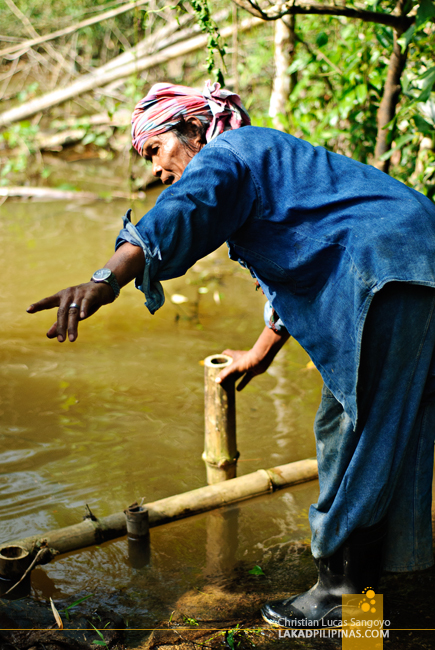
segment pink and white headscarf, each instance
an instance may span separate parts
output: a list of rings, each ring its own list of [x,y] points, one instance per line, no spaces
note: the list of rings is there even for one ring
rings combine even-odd
[[[195,116],[204,123],[210,123],[206,132],[206,141],[209,142],[224,131],[239,128],[246,125],[250,125],[251,120],[238,95],[221,88],[219,83],[210,84],[207,80],[202,94],[189,87],[164,83],[160,83],[153,85],[149,92],[136,106],[132,115],[132,144],[141,156],[145,142],[148,138],[168,131],[183,119]]]

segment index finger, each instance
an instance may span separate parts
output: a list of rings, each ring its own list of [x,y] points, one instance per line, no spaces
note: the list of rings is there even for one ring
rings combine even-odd
[[[57,293],[53,295],[30,305],[26,311],[29,313],[35,313],[44,310],[50,309],[59,306],[60,302],[60,297]]]

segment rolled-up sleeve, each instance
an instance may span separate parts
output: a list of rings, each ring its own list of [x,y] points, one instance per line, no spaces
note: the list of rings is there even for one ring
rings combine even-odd
[[[180,180],[162,192],[155,205],[135,226],[130,221],[129,210],[124,218],[124,228],[120,231],[116,243],[117,250],[125,241],[143,248],[145,259],[144,276],[136,279],[136,286],[145,294],[147,307],[152,314],[164,303],[164,294],[159,281],[181,276],[198,260],[216,249],[244,225],[250,216],[254,216],[256,208],[256,189],[248,167],[235,153],[226,147],[213,145],[205,147],[190,161]]]

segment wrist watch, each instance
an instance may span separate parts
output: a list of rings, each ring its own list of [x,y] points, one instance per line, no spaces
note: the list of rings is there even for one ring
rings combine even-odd
[[[96,271],[91,278],[91,281],[98,283],[103,282],[110,285],[114,292],[116,298],[120,295],[120,288],[118,283],[114,274],[109,268],[103,268]]]

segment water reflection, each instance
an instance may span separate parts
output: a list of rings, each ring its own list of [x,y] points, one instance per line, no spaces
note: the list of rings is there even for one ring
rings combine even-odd
[[[206,520],[206,558],[205,575],[210,579],[216,581],[224,579],[233,572],[236,562],[236,558],[238,547],[239,509],[238,506],[230,508],[217,510],[210,512]]]
[[[128,550],[128,557],[130,566],[134,569],[141,569],[150,565],[151,559],[150,537],[149,534],[146,538],[138,539],[127,538]]]
[[[249,349],[262,327],[263,296],[255,292],[250,274],[228,259],[225,247],[195,265],[187,276],[164,283],[168,298],[164,307],[152,318],[143,306],[143,296],[131,286],[124,289],[120,298],[81,326],[77,343],[70,345],[47,340],[44,334],[55,318],[51,312],[30,316],[24,312],[29,303],[70,284],[86,281],[109,257],[127,205],[122,203],[84,205],[7,203],[0,208],[3,282],[0,288],[0,542],[80,522],[87,502],[97,517],[120,511],[138,497],[150,501],[205,485],[205,470],[201,455],[203,447],[203,370],[200,360],[227,347]],[[37,594],[101,593],[108,603],[119,602],[122,609],[135,608],[150,623],[168,610],[179,595],[213,571],[227,573],[240,561],[256,560],[271,545],[284,544],[296,536],[307,537],[306,510],[317,492],[315,487],[290,492],[228,514],[220,512],[152,530],[150,560],[132,569],[126,540],[71,555],[35,572],[34,588]],[[308,355],[291,340],[267,374],[253,381],[237,399],[239,475],[315,455],[312,422],[320,394],[320,380],[315,371],[307,371]],[[173,294],[185,295],[187,302],[175,305],[168,297]],[[147,204],[135,205],[136,220],[147,208]],[[147,200],[150,207],[157,196],[154,191]]]

